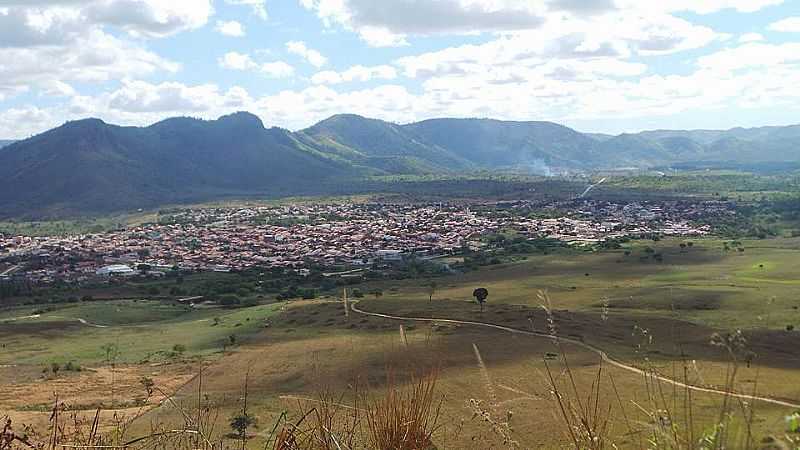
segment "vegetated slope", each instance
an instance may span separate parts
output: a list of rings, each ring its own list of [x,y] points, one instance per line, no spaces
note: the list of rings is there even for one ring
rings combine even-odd
[[[402,127],[417,136],[420,141],[449,151],[479,167],[489,169],[516,169],[541,174],[549,174],[551,166],[574,169],[589,168],[595,159],[595,150],[597,143],[594,139],[563,126],[548,122],[515,122],[484,119],[433,119],[407,125]]]
[[[10,144],[0,150],[0,217],[63,215],[117,211],[215,199],[228,196],[266,195],[347,194],[377,186],[377,182],[351,181],[369,175],[464,174],[483,170],[551,174],[621,168],[686,167],[729,167],[749,169],[765,164],[771,171],[800,163],[800,126],[724,130],[653,131],[615,136],[582,133],[551,122],[515,122],[486,119],[434,119],[403,125],[352,115],[337,115],[296,133],[278,128],[265,129],[259,118],[249,113],[237,113],[211,121],[186,118],[172,118],[147,127],[119,127],[94,119],[71,122],[32,138]]]
[[[734,138],[746,141],[760,141],[785,138],[800,138],[800,125],[792,125],[788,126],[775,126],[748,128],[737,127],[727,130],[661,130],[645,131],[637,134],[645,139],[660,139],[670,137],[682,137],[687,138],[702,145],[709,145],[722,139],[730,138]]]
[[[421,141],[418,137],[407,131],[406,127],[383,121],[350,114],[333,116],[297,133],[304,142],[340,156],[356,163],[393,173],[436,172],[446,172],[474,168],[470,161],[442,147]]]
[[[289,194],[295,192],[299,179],[305,186],[330,177],[351,174],[353,167],[299,148],[289,131],[276,128],[265,129],[257,117],[243,112],[211,121],[183,118],[169,119],[146,128],[112,126],[95,119],[72,122],[27,140],[13,144],[0,152],[0,209],[6,215],[53,212],[101,212],[153,206],[175,202],[200,201],[221,196],[264,192]]]
[[[800,162],[800,124],[781,127],[736,128],[728,130],[662,130],[641,132],[636,136],[660,142],[670,141],[665,147],[671,154],[672,162],[709,161],[728,162],[742,164],[780,162]],[[700,147],[681,153],[681,148],[688,150],[687,146],[673,145],[677,143],[676,138]]]

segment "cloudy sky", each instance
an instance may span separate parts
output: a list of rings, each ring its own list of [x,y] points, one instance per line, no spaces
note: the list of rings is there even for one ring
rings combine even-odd
[[[114,124],[145,125],[175,115],[209,118],[244,109],[260,116],[266,125],[298,129],[337,113],[355,113],[397,122],[408,122],[433,117],[486,117],[517,120],[551,120],[586,131],[619,133],[654,128],[715,128],[800,123],[800,0],[0,0],[0,138],[23,138],[74,119],[96,116]]]

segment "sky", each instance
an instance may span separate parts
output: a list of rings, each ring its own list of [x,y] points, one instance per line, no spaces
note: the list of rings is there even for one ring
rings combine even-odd
[[[211,119],[237,111],[251,111],[267,125],[300,130],[334,114],[351,113],[401,123],[436,117],[468,117],[554,121],[585,132],[620,133],[649,129],[726,128],[800,123],[800,0],[0,0],[0,138],[20,140],[75,119],[95,117],[120,125],[148,125],[168,117],[183,116]]]

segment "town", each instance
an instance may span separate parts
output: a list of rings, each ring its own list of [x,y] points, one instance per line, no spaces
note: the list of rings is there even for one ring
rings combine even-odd
[[[580,199],[536,204],[525,201],[466,204],[397,204],[375,203],[297,204],[274,206],[184,209],[162,212],[157,222],[99,234],[39,237],[0,235],[0,279],[19,279],[39,283],[59,281],[76,283],[103,278],[143,274],[158,277],[171,270],[229,272],[255,267],[283,268],[301,273],[311,264],[328,267],[359,268],[381,261],[390,262],[412,257],[429,259],[458,253],[465,248],[481,248],[483,236],[509,231],[530,240],[546,238],[577,246],[596,245],[613,239],[661,236],[701,236],[711,233],[713,218],[736,215],[734,206],[726,202],[714,201],[649,202],[623,204]]]

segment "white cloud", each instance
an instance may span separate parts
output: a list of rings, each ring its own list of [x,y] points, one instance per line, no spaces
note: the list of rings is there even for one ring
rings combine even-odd
[[[800,33],[800,17],[789,17],[776,22],[770,24],[769,29],[773,31],[792,33]]]
[[[729,48],[698,58],[697,62],[700,67],[705,69],[724,72],[730,72],[743,69],[758,68],[773,70],[784,64],[800,64],[800,43],[773,44],[761,43],[749,43],[737,47]]]
[[[32,86],[48,89],[57,84],[71,81],[84,82],[100,82],[127,77],[147,75],[159,72],[178,72],[180,64],[165,59],[141,47],[114,37],[99,30],[94,30],[83,36],[76,37],[70,44],[39,46],[24,48],[0,48],[0,61],[13,61],[13,64],[0,64],[0,92],[3,86],[27,89]]]
[[[282,78],[291,77],[294,73],[294,68],[290,65],[282,61],[276,61],[274,62],[265,63],[260,66],[260,71],[265,74],[271,77],[276,78]]]
[[[215,28],[215,31],[223,35],[231,37],[243,37],[246,35],[244,26],[240,22],[236,21],[217,21]]]
[[[286,43],[286,47],[288,52],[299,56],[303,58],[312,65],[318,68],[327,64],[327,58],[317,51],[308,47],[305,42],[299,41],[291,41]]]
[[[259,64],[249,55],[236,52],[230,52],[218,59],[218,65],[223,68],[232,70],[243,71],[258,71],[270,77],[279,78],[291,77],[295,72],[292,66],[282,61],[276,61]]]
[[[190,87],[176,82],[167,82],[156,85],[141,81],[135,81],[123,80],[121,87],[108,96],[108,108],[129,113],[178,112],[182,114],[200,112],[209,109],[209,99],[216,100],[219,96],[218,88],[214,85],[209,84]]]
[[[89,0],[87,5],[82,11],[91,22],[120,27],[135,36],[144,37],[162,37],[172,35],[179,32],[198,28],[204,26],[213,12],[213,8],[210,0],[107,0],[103,1]]]
[[[424,35],[453,33],[458,34],[471,33],[479,31],[503,31],[520,30],[536,28],[542,24],[541,9],[536,3],[521,0],[384,0],[377,2],[371,0],[299,0],[306,9],[313,10],[327,26],[338,24],[349,30],[355,31],[365,41],[373,46],[395,46],[407,44],[406,37],[410,35]]]
[[[236,52],[227,52],[225,55],[218,59],[218,65],[223,68],[233,70],[250,70],[255,68],[258,66],[255,62],[249,55]]]
[[[157,38],[171,35],[203,26],[213,12],[210,0],[178,0],[167,2],[156,0],[2,0],[0,10],[0,61],[6,61],[0,67],[0,96],[5,98],[38,88],[45,94],[74,95],[68,87],[70,82],[103,82],[129,77],[137,77],[162,72],[178,72],[180,65],[146,49],[143,42],[131,41],[128,36],[139,38]]]
[[[266,7],[266,0],[225,0],[226,3],[234,5],[245,5],[251,7],[254,14],[264,20],[268,20],[268,13]]]
[[[502,34],[485,43],[459,46],[397,59],[396,63],[407,77],[424,78],[444,76],[479,76],[508,69],[520,71],[549,64],[565,64],[557,61],[584,61],[579,65],[573,64],[562,69],[570,71],[577,69],[594,73],[597,67],[613,68],[619,71],[615,76],[630,76],[636,72],[643,72],[646,67],[641,64],[632,64],[625,61],[634,55],[649,56],[666,54],[704,46],[720,37],[708,28],[696,26],[684,20],[669,16],[628,16],[617,13],[612,13],[586,19],[570,18],[548,23],[538,30]],[[611,76],[616,74],[607,71],[604,75]]]
[[[738,42],[741,43],[747,43],[764,41],[765,39],[763,35],[759,33],[747,33],[742,35],[738,38]]]
[[[361,65],[356,65],[342,72],[330,71],[325,71],[319,72],[312,77],[311,81],[315,84],[337,84],[356,81],[364,82],[376,79],[385,80],[391,80],[397,78],[397,70],[393,67],[388,65],[384,65],[368,67]]]
[[[550,0],[546,1],[514,0],[380,0],[299,0],[302,6],[314,12],[328,27],[336,25],[358,34],[360,38],[372,46],[379,47],[408,45],[408,36],[467,34],[486,32],[504,33],[536,30],[550,23],[558,23],[564,19],[588,21],[610,15],[630,18],[633,22],[639,17],[650,18],[649,23],[656,25],[660,22],[670,21],[674,24],[663,23],[663,28],[675,33],[662,35],[662,46],[669,46],[670,41],[679,41],[683,30],[673,27],[677,20],[671,13],[688,11],[700,14],[708,14],[728,9],[747,13],[782,4],[785,0],[673,0],[661,2],[636,0]]]
[[[733,10],[742,13],[752,13],[768,7],[775,6],[782,4],[785,0],[673,0],[662,2],[649,2],[638,0],[616,0],[616,6],[622,10],[628,10],[638,9],[642,11],[650,11],[655,13],[690,12],[701,14],[709,14],[725,10]]]

